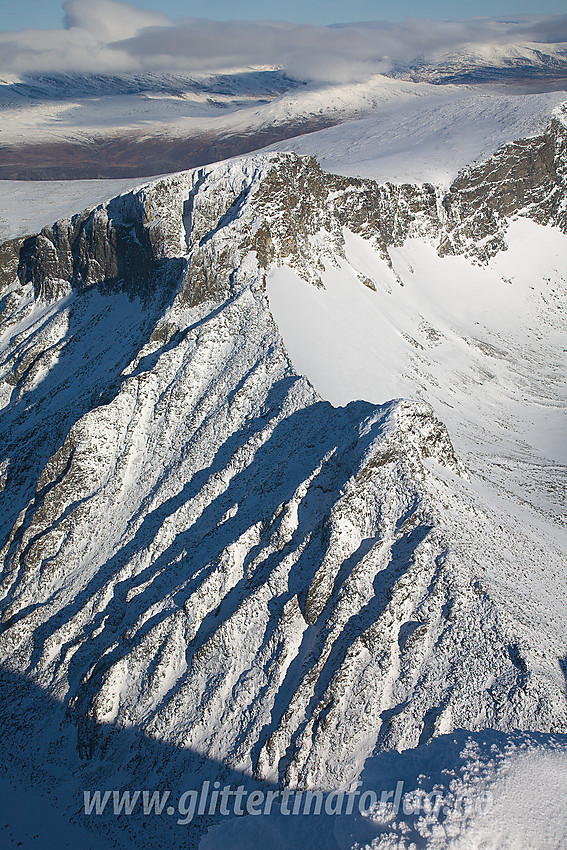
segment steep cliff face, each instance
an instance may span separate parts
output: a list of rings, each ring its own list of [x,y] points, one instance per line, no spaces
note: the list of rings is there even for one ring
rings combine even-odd
[[[160,227],[159,210],[153,209],[152,201],[142,193],[126,194],[91,212],[87,212],[43,229],[41,233],[24,241],[20,248],[18,275],[21,283],[33,283],[35,298],[51,301],[75,291],[80,293],[100,283],[104,291],[112,291],[118,285],[131,296],[138,296],[146,300],[155,290],[176,286],[182,266],[181,259],[171,262],[180,246],[174,235]],[[153,196],[166,209],[169,202],[179,201],[171,187],[164,185],[155,189]]]
[[[2,663],[62,701],[79,731],[78,748],[83,756],[102,755],[110,726],[139,728],[145,735],[269,781],[332,788],[356,778],[366,757],[379,748],[408,748],[457,727],[567,731],[567,708],[559,659],[566,654],[558,629],[541,640],[546,605],[566,575],[561,556],[541,532],[482,502],[454,453],[446,429],[425,403],[400,401],[333,408],[293,369],[269,309],[264,279],[274,265],[285,263],[317,285],[322,267],[344,253],[344,227],[363,237],[389,261],[388,249],[412,237],[432,242],[440,254],[463,253],[480,263],[505,246],[507,219],[514,212],[565,228],[565,127],[558,119],[543,138],[506,147],[491,161],[462,175],[445,198],[432,186],[386,186],[324,174],[313,160],[275,154],[173,176],[3,248],[2,423]],[[534,571],[547,573],[530,602]],[[518,608],[505,603],[514,594],[523,601]],[[519,188],[514,209],[511,179]]]

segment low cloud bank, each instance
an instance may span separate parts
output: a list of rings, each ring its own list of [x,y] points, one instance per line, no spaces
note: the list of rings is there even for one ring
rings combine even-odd
[[[567,42],[567,15],[543,16],[519,16],[512,20],[490,19],[451,22],[445,21],[408,20],[400,24],[387,22],[326,26],[305,25],[280,22],[223,22],[195,19],[172,21],[160,12],[149,12],[116,0],[67,0],[63,5],[65,12],[64,28],[56,30],[26,30],[0,34],[0,73],[4,75],[34,73],[94,72],[103,74],[160,70],[195,73],[218,72],[267,65],[285,69],[289,75],[298,79],[333,83],[360,80],[374,73],[386,73],[397,63],[455,50],[467,45],[495,44],[501,45],[529,42],[548,44]]]

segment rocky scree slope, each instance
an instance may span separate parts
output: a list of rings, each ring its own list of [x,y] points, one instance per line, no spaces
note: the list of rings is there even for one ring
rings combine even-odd
[[[313,159],[269,154],[166,178],[2,248],[2,414],[1,427],[2,664],[63,703],[78,731],[77,748],[83,757],[109,758],[109,728],[133,728],[152,738],[270,782],[332,789],[356,779],[368,754],[384,748],[409,748],[456,727],[566,731],[564,613],[556,600],[566,575],[564,559],[539,533],[480,502],[454,453],[446,429],[426,404],[400,401],[332,408],[292,368],[268,306],[264,278],[273,264],[286,263],[317,286],[322,265],[341,255],[344,227],[365,237],[388,258],[388,248],[414,236],[434,242],[440,254],[461,253],[480,263],[504,248],[508,215],[518,213],[566,229],[565,126],[560,114],[543,136],[504,147],[488,162],[467,170],[444,197],[434,186],[387,185],[324,174]],[[38,722],[31,703],[20,709],[31,725]]]

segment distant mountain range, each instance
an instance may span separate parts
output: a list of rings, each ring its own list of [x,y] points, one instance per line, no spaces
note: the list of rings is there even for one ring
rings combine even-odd
[[[0,179],[138,178],[206,164],[371,114],[411,97],[441,96],[455,86],[504,86],[510,91],[548,91],[567,87],[567,46],[563,44],[524,44],[512,45],[471,45],[452,52],[440,51],[393,63],[388,75],[361,76],[360,82],[338,83],[307,82],[289,77],[282,69],[262,67],[227,74],[149,73],[35,73],[5,76],[0,82]]]

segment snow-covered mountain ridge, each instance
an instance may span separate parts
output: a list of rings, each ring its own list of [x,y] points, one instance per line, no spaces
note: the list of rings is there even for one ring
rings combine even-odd
[[[155,72],[118,74],[72,73],[55,73],[31,74],[22,76],[6,75],[0,81],[0,102],[2,106],[26,101],[55,100],[74,98],[140,94],[148,96],[154,95],[201,98],[205,101],[217,97],[222,102],[223,98],[241,99],[254,98],[259,101],[270,98],[300,84],[286,76],[282,71],[269,69],[258,69],[229,74],[198,74]]]
[[[126,194],[95,210],[43,229],[39,236],[6,244],[5,251],[18,253],[21,274],[34,285],[35,294],[51,299],[74,287],[81,291],[101,280],[139,287],[154,280],[159,262],[182,257],[201,239],[203,250],[191,253],[188,272],[193,300],[206,282],[195,285],[195,266],[211,266],[203,275],[215,278],[214,291],[223,291],[223,269],[210,264],[232,218],[249,219],[248,240],[240,238],[239,250],[254,249],[261,267],[265,269],[275,259],[288,262],[317,283],[315,269],[323,256],[332,257],[341,252],[342,228],[346,227],[370,241],[388,261],[387,250],[414,236],[434,240],[439,255],[462,254],[484,261],[505,247],[505,232],[510,215],[521,214],[543,224],[566,229],[565,195],[567,184],[566,146],[567,106],[557,108],[548,130],[540,135],[506,145],[486,161],[462,171],[446,193],[431,185],[378,185],[373,181],[324,173],[313,159],[274,154],[253,158],[244,167],[220,166],[213,171],[214,179],[225,182],[233,199],[214,230],[207,230],[211,223],[209,210],[203,224],[194,209],[195,190],[182,200],[182,189],[192,180],[203,180],[207,169],[163,180],[133,194]],[[208,190],[213,214],[224,205],[226,188]],[[316,238],[322,230],[332,239],[325,242]],[[203,247],[211,241],[212,249]]]
[[[427,404],[417,401],[354,402],[335,409],[293,367],[269,307],[266,285],[273,270],[285,266],[316,287],[347,257],[349,233],[365,242],[392,274],[394,253],[412,239],[432,247],[440,259],[459,256],[482,267],[506,250],[511,215],[566,233],[566,115],[559,111],[544,135],[503,147],[493,158],[462,173],[446,193],[432,185],[388,185],[327,174],[310,158],[271,153],[168,177],[2,247],[2,487],[3,627],[0,643],[4,668],[29,678],[65,707],[78,732],[78,751],[93,760],[109,758],[109,727],[134,727],[153,739],[270,782],[333,789],[356,780],[368,756],[389,748],[406,749],[458,728],[567,732],[564,665],[566,615],[562,601],[567,574],[558,524],[490,497],[456,457],[445,427]],[[374,296],[377,282],[360,271],[359,282]],[[111,755],[126,764],[136,753],[127,748]],[[32,723],[33,702],[21,708]]]
[[[444,84],[481,83],[492,82],[512,83],[516,81],[524,85],[539,79],[557,79],[564,83],[567,69],[567,45],[563,43],[547,44],[526,42],[514,44],[500,45],[492,43],[469,45],[454,51],[439,51],[429,56],[422,56],[407,62],[398,61],[391,74],[402,78]]]

